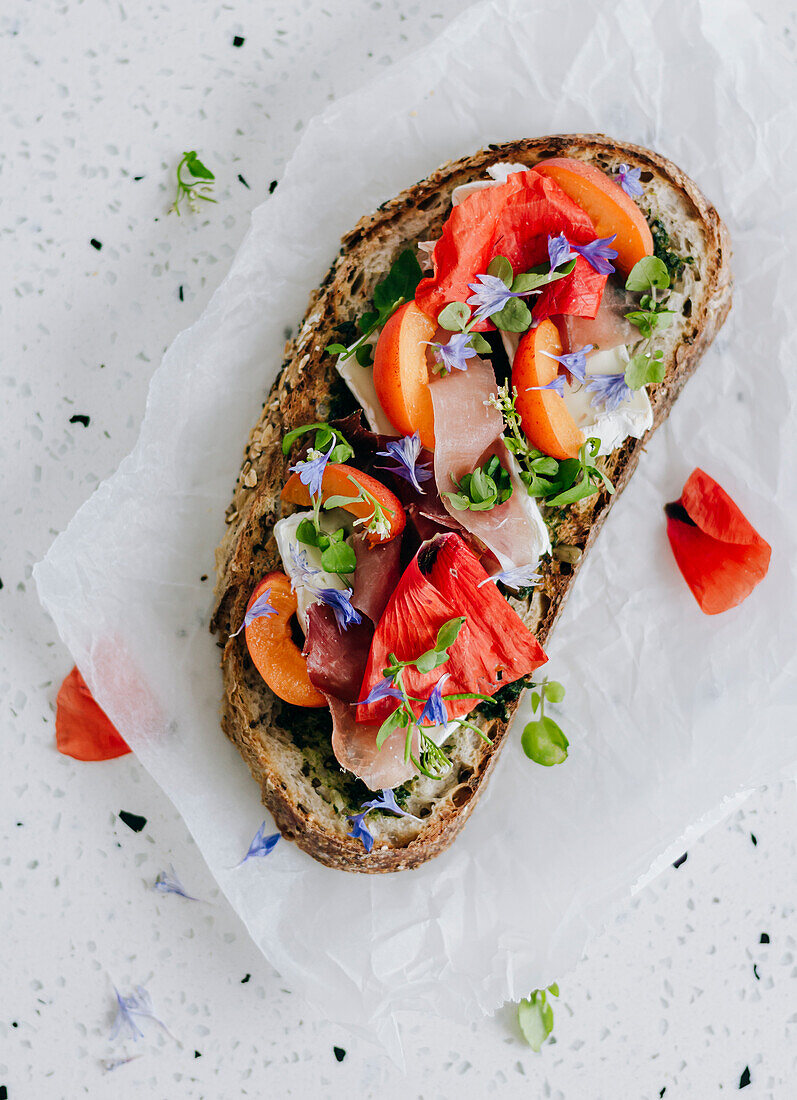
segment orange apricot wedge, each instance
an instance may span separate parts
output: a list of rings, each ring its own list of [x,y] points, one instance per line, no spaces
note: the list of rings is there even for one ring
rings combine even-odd
[[[279,698],[293,705],[307,707],[319,707],[327,705],[325,697],[314,687],[309,678],[305,659],[292,638],[291,620],[297,609],[297,598],[291,587],[289,578],[283,573],[276,572],[267,575],[256,585],[246,610],[260,597],[267,594],[267,600],[276,613],[254,619],[245,629],[247,647],[254,664],[268,686]]]
[[[376,392],[384,411],[395,429],[406,436],[418,431],[423,446],[434,449],[434,412],[429,389],[429,374],[426,351],[427,343],[433,340],[436,329],[435,323],[412,301],[402,306],[389,318],[381,332],[374,353],[373,375]]]
[[[531,444],[540,451],[557,459],[576,458],[585,438],[570,414],[563,399],[553,390],[530,388],[544,386],[556,379],[559,363],[550,355],[562,355],[562,346],[558,330],[551,320],[545,320],[535,329],[528,330],[520,341],[513,361],[512,383],[517,389],[516,406],[523,430]]]
[[[616,235],[613,246],[618,253],[616,264],[619,270],[627,274],[640,259],[653,253],[652,235],[643,213],[637,205],[610,176],[594,166],[572,158],[555,158],[535,164],[535,170],[554,179],[561,189],[589,215],[600,238]]]
[[[366,520],[366,539],[370,545],[387,542],[401,534],[406,524],[406,515],[400,500],[383,484],[355,467],[345,464],[328,463],[324,471],[321,489],[322,504],[332,497],[355,498],[340,506],[359,519]],[[312,501],[308,487],[301,482],[299,473],[295,472],[290,476],[281,493],[281,501],[311,507]],[[381,513],[384,529],[376,529],[381,516],[376,513]]]

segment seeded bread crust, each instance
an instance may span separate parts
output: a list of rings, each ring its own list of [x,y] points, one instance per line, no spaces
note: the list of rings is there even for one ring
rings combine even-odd
[[[561,135],[494,145],[444,166],[365,217],[343,238],[341,249],[321,286],[313,292],[299,333],[286,346],[283,368],[248,439],[242,469],[226,516],[227,530],[217,552],[216,604],[211,627],[221,637],[223,678],[222,727],[244,757],[283,836],[330,868],[380,874],[416,867],[447,849],[467,821],[496,763],[507,732],[508,720],[479,720],[493,744],[460,729],[446,745],[453,766],[448,777],[436,783],[420,777],[411,783],[404,807],[421,818],[420,822],[372,812],[367,821],[376,841],[370,853],[348,836],[346,799],[340,792],[340,769],[305,746],[283,716],[281,704],[253,668],[243,635],[228,636],[240,624],[252,589],[263,573],[282,567],[271,530],[280,513],[279,495],[288,473],[281,449],[282,435],[291,428],[328,417],[340,400],[340,381],[324,346],[339,339],[338,326],[355,318],[368,308],[373,289],[402,249],[439,236],[455,186],[484,176],[488,166],[503,161],[528,165],[553,157],[573,157],[613,172],[621,162],[641,169],[649,211],[664,222],[674,252],[695,258],[675,284],[680,312],[662,344],[666,366],[664,382],[650,388],[654,430],[663,422],[686,381],[725,320],[731,304],[730,240],[717,212],[688,177],[672,163],[642,147],[618,143],[602,135]],[[583,561],[609,511],[635,468],[648,436],[630,440],[602,462],[617,491],[610,497],[605,491],[574,506],[559,530],[559,542],[583,550],[576,565],[548,558],[541,565],[542,581],[529,601],[509,600],[544,646]],[[510,720],[518,702],[507,707]]]

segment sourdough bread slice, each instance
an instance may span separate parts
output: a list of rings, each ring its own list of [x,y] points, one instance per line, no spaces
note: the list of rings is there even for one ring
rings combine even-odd
[[[250,435],[239,480],[226,515],[227,531],[217,553],[216,605],[211,628],[221,635],[223,683],[222,727],[244,757],[283,836],[326,865],[345,870],[376,873],[414,868],[443,851],[463,828],[496,763],[518,695],[478,719],[493,741],[488,745],[473,732],[461,728],[446,744],[453,768],[442,782],[416,777],[398,793],[399,802],[421,821],[373,812],[367,822],[376,842],[370,853],[348,835],[347,819],[372,792],[338,766],[329,743],[331,728],[328,712],[290,707],[274,696],[252,665],[243,635],[229,637],[241,622],[252,589],[262,575],[281,566],[271,528],[280,514],[279,494],[286,479],[288,462],[280,452],[283,433],[302,424],[349,413],[356,407],[323,348],[341,338],[340,328],[368,309],[373,289],[402,250],[439,236],[456,185],[484,177],[487,167],[501,161],[532,165],[552,157],[574,157],[611,172],[622,163],[639,168],[645,191],[641,205],[669,236],[669,249],[678,256],[692,258],[673,280],[679,311],[662,344],[666,366],[664,382],[650,388],[654,430],[666,418],[679,392],[723,322],[731,305],[730,242],[723,222],[692,181],[672,163],[641,147],[615,142],[602,135],[565,135],[497,144],[441,168],[361,220],[347,236],[322,285],[312,295],[299,333],[286,345],[284,366]],[[610,508],[633,472],[648,436],[628,440],[602,463],[618,492],[612,497],[604,491],[573,506],[559,530],[559,542],[583,551],[576,564],[547,557],[541,564],[542,581],[529,600],[509,600],[544,646],[580,567]]]

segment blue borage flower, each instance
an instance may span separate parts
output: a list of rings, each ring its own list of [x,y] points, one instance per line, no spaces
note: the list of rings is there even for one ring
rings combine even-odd
[[[486,274],[476,275],[476,282],[468,285],[470,290],[474,291],[473,295],[466,300],[468,305],[477,307],[473,315],[473,321],[480,321],[503,309],[512,298],[519,298],[538,293],[539,289],[523,292],[512,292],[500,278]]]
[[[543,354],[557,361],[564,366],[567,371],[579,381],[583,383],[585,380],[586,368],[586,354],[594,348],[594,345],[585,345],[577,351],[561,355],[557,355],[543,350]]]
[[[236,637],[247,627],[258,618],[265,617],[278,614],[277,610],[268,602],[271,594],[271,588],[269,587],[262,593],[246,611],[243,622],[235,632],[229,637]]]
[[[450,371],[454,369],[467,371],[467,360],[474,358],[478,354],[471,346],[472,333],[461,332],[453,334],[447,344],[429,343],[435,349],[434,353],[436,361]]]
[[[430,467],[426,464],[418,464],[421,447],[419,433],[415,432],[412,436],[405,436],[399,440],[391,440],[387,442],[385,450],[377,452],[377,456],[395,460],[396,465],[390,466],[381,466],[377,468],[388,470],[411,483],[419,493],[425,494],[420,483],[430,480],[433,475]]]
[[[445,673],[432,690],[416,723],[418,725],[445,725],[448,721],[448,715],[446,705],[441,693],[442,686],[449,677],[450,673]]]
[[[575,254],[571,249],[571,245],[563,232],[556,237],[549,235],[548,240],[548,252],[551,272],[566,263],[575,258]]]
[[[610,247],[617,234],[613,234],[606,238],[598,238],[584,245],[573,244],[572,248],[586,260],[600,274],[612,274],[616,269],[610,261],[618,256],[617,250]]]
[[[310,579],[321,571],[310,566],[307,552],[303,550],[298,550],[291,544],[289,551],[292,564],[294,568],[291,572],[291,589],[295,590],[297,584],[306,585],[310,585]]]
[[[134,1017],[147,1018],[152,1019],[169,1034],[168,1028],[154,1013],[152,1002],[148,992],[142,986],[137,986],[134,992],[127,996],[122,996],[114,985],[117,1004],[117,1010],[111,1032],[111,1039],[115,1039],[124,1029],[126,1033],[125,1038],[129,1038],[135,1041],[143,1035]]]
[[[393,677],[383,677],[372,689],[370,693],[363,699],[357,701],[357,705],[368,705],[379,701],[385,698],[390,698],[403,699],[402,692],[393,686]]]
[[[189,900],[200,900],[188,894],[176,873],[174,867],[170,863],[168,871],[160,871],[153,884],[153,889],[162,893],[173,893]]]
[[[368,854],[372,850],[374,842],[373,836],[366,825],[364,819],[370,811],[367,809],[358,814],[350,816],[347,819],[352,827],[352,831],[346,835],[356,840],[359,838]]]
[[[501,571],[482,580],[477,587],[481,587],[489,582],[501,582],[506,586],[515,590],[532,585],[541,579],[540,574],[536,573],[537,566],[536,564],[528,564]]]
[[[321,492],[324,472],[336,443],[334,435],[327,452],[309,451],[307,459],[298,461],[295,465],[290,467],[291,472],[298,472],[302,484],[307,487],[311,497],[318,497]]]
[[[252,840],[252,841],[246,854],[236,867],[240,867],[250,859],[269,855],[276,845],[280,838],[280,832],[265,837],[265,831],[267,823],[263,821]]]
[[[563,375],[557,375],[552,381],[544,385],[540,386],[525,387],[525,389],[529,391],[538,390],[554,390],[560,397],[564,397],[564,393],[565,379]]]
[[[332,608],[339,628],[344,631],[352,624],[357,624],[361,622],[362,616],[351,604],[350,599],[354,590],[350,588],[343,590],[332,588],[323,589],[313,589],[323,603]]]
[[[632,393],[626,382],[624,373],[596,375],[588,375],[586,381],[586,389],[595,394],[591,403],[593,407],[602,405],[606,411],[612,412],[622,403],[631,399]]]
[[[640,182],[641,169],[639,167],[631,168],[627,164],[623,163],[618,166],[616,174],[617,180],[620,186],[628,196],[633,198],[641,196],[644,190]]]

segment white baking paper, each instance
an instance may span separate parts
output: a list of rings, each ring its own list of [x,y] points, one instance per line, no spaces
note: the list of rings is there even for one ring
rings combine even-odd
[[[275,194],[259,207],[232,269],[199,321],[175,341],[154,376],[140,439],[134,451],[86,503],[35,571],[40,595],[97,698],[182,814],[219,882],[259,946],[294,990],[322,1006],[330,1018],[390,1041],[396,1013],[406,1008],[468,1019],[560,977],[666,847],[731,795],[793,770],[796,754],[795,492],[794,207],[794,69],[740,2],[594,3],[499,0],[469,9],[438,39],[364,90],[334,104],[309,126]],[[549,647],[551,673],[569,688],[562,720],[572,745],[567,763],[548,771],[523,757],[516,727],[483,800],[452,850],[415,872],[375,877],[326,870],[286,842],[270,856],[233,871],[263,815],[257,787],[218,727],[219,653],[207,628],[212,593],[198,578],[209,571],[245,440],[280,363],[284,327],[297,321],[336,252],[339,238],[360,216],[445,161],[506,138],[597,130],[658,149],[693,175],[727,220],[734,240],[735,303],[730,320],[651,445],[591,554]],[[698,464],[723,483],[774,548],[769,576],[742,607],[715,618],[701,615],[667,548],[662,510]]]

